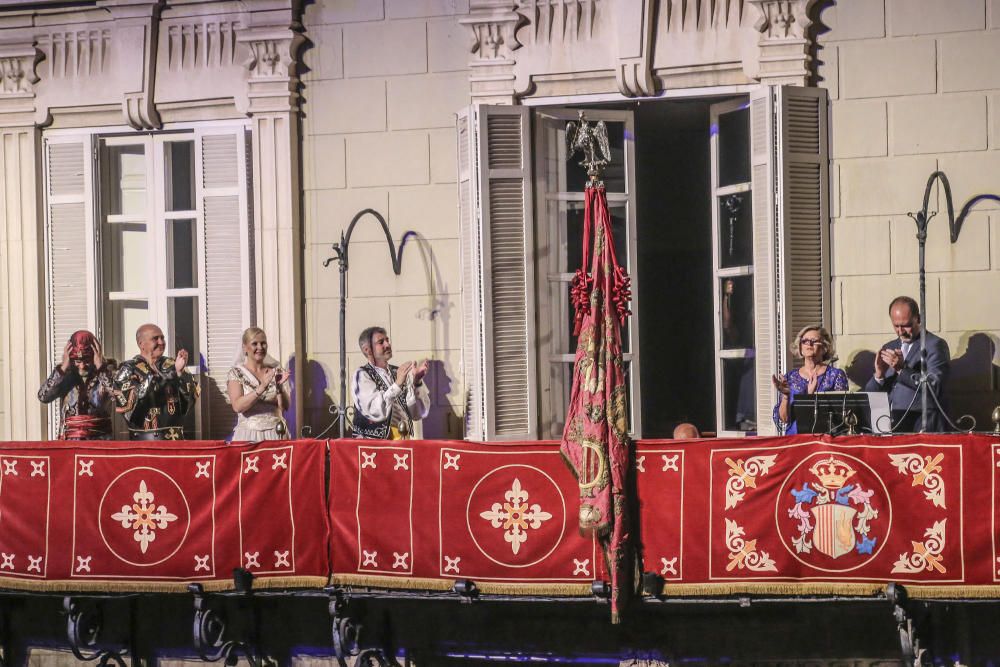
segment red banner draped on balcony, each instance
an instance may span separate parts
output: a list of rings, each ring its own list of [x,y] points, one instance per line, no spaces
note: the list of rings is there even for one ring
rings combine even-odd
[[[230,445],[220,442],[118,443],[5,443],[0,446],[0,588],[45,590],[158,591],[185,590],[188,582],[200,582],[209,590],[231,589],[233,568],[243,567],[255,576],[254,587],[323,586],[329,573],[326,545],[328,530],[324,499],[325,441],[307,441]]]

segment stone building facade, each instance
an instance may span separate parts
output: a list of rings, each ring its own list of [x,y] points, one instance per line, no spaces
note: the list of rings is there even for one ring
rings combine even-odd
[[[397,359],[430,357],[435,404],[423,428],[426,437],[547,438],[559,434],[571,343],[563,294],[571,271],[582,186],[561,146],[565,123],[581,110],[608,123],[619,170],[606,177],[622,255],[635,279],[634,319],[627,333],[634,429],[645,437],[662,435],[682,418],[722,433],[771,432],[769,376],[791,365],[786,343],[802,323],[821,321],[831,329],[852,381],[862,382],[873,352],[892,335],[885,309],[893,295],[917,292],[917,242],[909,213],[919,209],[927,176],[940,169],[950,178],[957,206],[979,192],[998,193],[1000,76],[989,66],[1000,49],[1000,4],[995,0],[515,0],[267,0],[218,1],[99,0],[95,3],[20,3],[0,13],[3,206],[0,269],[0,433],[6,440],[43,438],[52,419],[33,396],[66,334],[84,322],[125,353],[124,330],[140,314],[168,319],[175,336],[197,339],[207,398],[196,432],[215,438],[229,426],[218,386],[243,326],[257,322],[297,374],[297,423],[321,431],[338,396],[338,276],[331,249],[355,214],[369,207],[383,214],[397,243],[408,233],[400,277],[393,274],[379,225],[363,219],[351,241],[347,308],[348,370],[361,359],[351,341],[369,323],[389,327]],[[983,420],[999,401],[1000,235],[996,206],[978,205],[955,244],[949,243],[943,196],[935,187],[927,260],[927,326],[947,339],[953,354],[952,405]],[[156,254],[169,241],[193,257],[135,287],[123,284],[149,267],[128,252]],[[722,320],[727,280],[743,305],[727,326]],[[187,183],[188,196],[164,179],[170,173]],[[177,286],[178,266],[196,277]]]

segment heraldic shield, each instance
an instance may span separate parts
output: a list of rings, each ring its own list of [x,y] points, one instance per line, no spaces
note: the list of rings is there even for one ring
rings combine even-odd
[[[815,529],[813,533],[813,544],[818,551],[833,558],[837,558],[853,550],[856,543],[853,522],[858,512],[855,508],[837,504],[826,504],[810,508],[815,520]]]

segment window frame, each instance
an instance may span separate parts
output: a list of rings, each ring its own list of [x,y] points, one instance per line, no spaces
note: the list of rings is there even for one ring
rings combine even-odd
[[[202,140],[206,135],[232,133],[237,141],[240,246],[238,250],[241,265],[240,282],[243,287],[240,310],[244,327],[252,323],[254,310],[253,261],[252,180],[248,161],[250,122],[244,119],[177,123],[155,132],[137,132],[125,126],[114,126],[52,129],[43,131],[42,145],[82,143],[85,151],[84,166],[85,191],[82,196],[85,211],[87,275],[87,319],[79,326],[89,328],[104,344],[107,331],[106,304],[111,302],[104,288],[104,258],[102,198],[107,196],[107,187],[101,181],[102,142],[109,141],[111,145],[144,144],[147,168],[146,181],[154,186],[146,198],[146,222],[158,275],[162,277],[164,289],[148,297],[122,292],[114,294],[114,301],[124,301],[136,296],[146,301],[152,322],[168,323],[169,298],[193,296],[198,299],[196,323],[199,355],[192,355],[187,370],[195,375],[204,390],[214,372],[209,357],[209,335],[206,313],[207,297],[206,264],[212,259],[206,256],[204,198],[228,193],[232,189],[202,187]],[[167,288],[167,228],[171,220],[194,220],[197,287]],[[165,144],[190,140],[193,144],[193,210],[166,211]],[[47,333],[53,353],[58,354],[63,343],[54,339],[51,293],[54,269],[46,252]],[[206,438],[213,417],[208,400],[200,400],[195,413],[195,438]],[[50,167],[46,148],[43,170],[46,245],[49,245],[50,205],[61,201],[49,195]],[[49,438],[58,437],[58,405],[53,404],[49,414]],[[172,352],[174,331],[165,331],[168,349]],[[126,352],[134,347],[130,340],[124,340],[122,347]],[[226,371],[231,360],[225,359]]]

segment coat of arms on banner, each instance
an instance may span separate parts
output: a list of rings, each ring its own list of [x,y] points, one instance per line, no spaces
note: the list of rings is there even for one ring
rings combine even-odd
[[[874,558],[885,543],[891,522],[891,506],[886,488],[876,473],[860,459],[840,453],[820,452],[804,459],[785,480],[778,500],[777,515],[783,544],[795,558],[804,564],[825,571],[846,571],[854,569]]]

